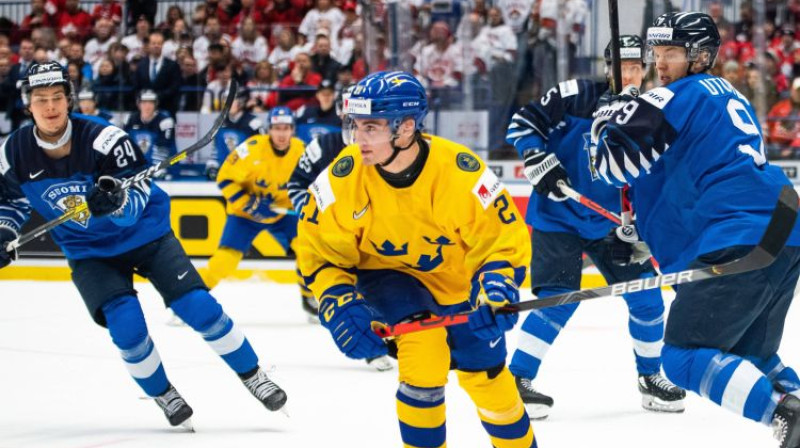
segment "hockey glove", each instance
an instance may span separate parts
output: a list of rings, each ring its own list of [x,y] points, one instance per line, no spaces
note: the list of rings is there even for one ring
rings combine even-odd
[[[642,264],[648,261],[652,256],[645,242],[639,240],[637,232],[634,225],[628,225],[626,226],[619,226],[607,235],[604,240],[608,247],[613,263],[619,266],[626,266],[634,264]]]
[[[517,285],[507,276],[494,272],[485,272],[480,279],[480,286],[485,294],[485,302],[469,315],[468,325],[477,337],[484,340],[491,340],[499,338],[505,332],[513,328],[519,318],[518,313],[504,314],[495,314],[495,309],[511,303],[519,303],[519,293]]]
[[[607,94],[602,96],[598,103],[599,108],[593,113],[594,120],[591,127],[591,142],[595,144],[599,141],[599,137],[611,116],[620,110],[639,95],[639,89],[632,85],[625,88],[619,95]]]
[[[17,248],[10,251],[6,250],[7,245],[12,241],[16,240],[18,236],[12,229],[5,227],[0,227],[0,269],[1,269],[7,266],[18,258]]]
[[[548,154],[544,152],[535,150],[525,152],[524,169],[524,173],[534,188],[535,192],[557,202],[561,202],[569,199],[560,189],[557,185],[558,181],[563,181],[569,185],[569,180],[566,172],[555,154]]]
[[[128,190],[123,190],[109,189],[105,188],[101,189],[99,185],[101,182],[112,183],[118,183],[119,181],[109,176],[102,176],[94,186],[89,191],[87,198],[87,205],[92,216],[99,217],[119,212],[123,209],[128,198]]]
[[[248,214],[254,221],[260,221],[278,216],[278,214],[271,209],[274,199],[271,194],[264,195],[256,194],[252,194],[249,201],[244,207],[244,212]]]
[[[388,351],[386,344],[372,330],[373,315],[362,296],[350,285],[337,285],[327,290],[322,296],[319,307],[321,325],[329,330],[339,350],[347,356],[356,359],[373,358],[386,355]]]

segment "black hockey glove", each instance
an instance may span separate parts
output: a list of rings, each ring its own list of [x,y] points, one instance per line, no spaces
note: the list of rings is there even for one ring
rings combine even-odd
[[[568,185],[570,184],[567,173],[561,165],[555,154],[550,154],[540,151],[531,150],[524,153],[524,173],[534,188],[535,192],[557,202],[565,201],[569,198],[563,193],[557,185],[558,181],[563,181]]]
[[[0,269],[1,269],[7,266],[18,258],[18,254],[16,248],[10,251],[6,250],[7,245],[12,241],[17,240],[17,234],[12,230],[6,227],[0,227]]]
[[[626,226],[620,226],[611,231],[604,240],[608,247],[613,263],[619,266],[626,266],[634,264],[642,264],[648,261],[652,256],[645,242],[639,240],[637,232],[634,225],[628,225]]]
[[[597,104],[598,108],[593,114],[594,121],[593,121],[590,134],[592,143],[596,144],[602,132],[611,116],[624,107],[631,101],[639,96],[639,90],[634,86],[628,86],[619,95],[606,93],[599,99]]]
[[[104,189],[99,186],[100,182],[108,184],[114,183],[118,183],[119,181],[109,176],[102,176],[94,186],[90,190],[87,196],[87,205],[92,216],[99,217],[104,216],[118,212],[123,208],[127,200],[128,194],[127,190],[121,190],[111,189],[104,185]]]

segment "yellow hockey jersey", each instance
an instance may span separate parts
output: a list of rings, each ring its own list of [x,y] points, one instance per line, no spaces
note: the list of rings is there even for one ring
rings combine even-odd
[[[250,215],[243,210],[253,195],[272,196],[274,200],[273,206],[288,209],[292,208],[286,185],[299,160],[305,149],[302,141],[292,137],[287,154],[279,155],[272,149],[268,135],[256,135],[249,138],[236,147],[228,156],[218,172],[216,182],[227,202],[226,210],[228,214],[252,219]],[[281,216],[261,220],[264,223],[270,223],[280,220]]]
[[[363,166],[357,144],[347,147],[316,180],[310,187],[311,196],[299,215],[298,265],[314,295],[319,298],[330,287],[340,284],[356,284],[354,269],[394,269],[412,275],[425,285],[440,305],[451,305],[463,302],[469,298],[472,280],[485,271],[501,272],[521,284],[531,256],[528,230],[509,193],[490,169],[468,148],[439,137],[423,135],[430,147],[429,155],[419,176],[409,188],[395,188],[388,184],[373,166]]]

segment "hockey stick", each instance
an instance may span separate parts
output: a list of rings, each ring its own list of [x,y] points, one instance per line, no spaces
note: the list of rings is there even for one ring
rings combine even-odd
[[[557,185],[562,193],[571,199],[581,204],[607,218],[616,224],[621,224],[621,217],[617,214],[610,211],[568,186],[563,180],[558,180]]]
[[[764,268],[773,263],[791,234],[797,217],[798,203],[798,195],[792,186],[784,186],[761,241],[746,255],[735,260],[716,265],[676,272],[649,278],[637,279],[596,288],[565,293],[544,298],[523,301],[500,308],[497,313],[514,313],[578,302],[603,297],[614,296],[693,282],[747,272]],[[444,327],[466,323],[470,312],[446,316],[434,317],[418,321],[398,324],[391,326],[378,326],[372,330],[379,336],[385,338],[432,328]]]
[[[157,172],[167,168],[181,161],[191,154],[203,148],[213,140],[226,118],[233,102],[238,87],[235,81],[231,81],[224,106],[208,133],[199,140],[182,151],[143,170],[135,175],[121,180],[108,176],[104,176],[98,179],[98,187],[105,191],[117,191],[130,188],[134,183],[150,178]],[[86,201],[58,217],[39,226],[7,244],[5,250],[10,252],[48,232],[54,228],[89,210]]]

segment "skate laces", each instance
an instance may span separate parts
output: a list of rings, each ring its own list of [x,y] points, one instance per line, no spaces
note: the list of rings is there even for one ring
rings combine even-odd
[[[677,387],[659,374],[657,373],[646,377],[652,385],[658,388],[666,391],[673,392]]]
[[[536,389],[532,386],[532,380],[527,378],[520,378],[520,384],[527,390],[531,392],[537,393]]]
[[[170,389],[165,393],[154,398],[156,402],[168,416],[172,416],[182,407],[186,405],[186,403],[174,387],[170,387]]]
[[[245,386],[250,390],[253,395],[260,400],[263,401],[277,391],[280,390],[279,386],[270,380],[264,372],[259,369],[257,373],[250,378],[244,381]]]

